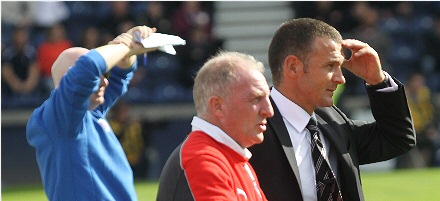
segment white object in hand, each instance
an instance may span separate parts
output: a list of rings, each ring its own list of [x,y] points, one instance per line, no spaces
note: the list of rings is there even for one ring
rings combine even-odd
[[[148,38],[142,39],[139,32],[135,32],[135,40],[140,43],[146,48],[159,48],[157,49],[173,55],[177,54],[173,46],[176,45],[185,45],[186,43],[187,42],[178,36],[159,33],[152,33]]]

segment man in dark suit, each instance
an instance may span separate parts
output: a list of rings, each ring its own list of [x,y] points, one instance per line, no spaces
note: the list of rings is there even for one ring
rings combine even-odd
[[[311,139],[310,130],[305,127],[311,118],[317,119],[320,139],[323,145],[322,155],[329,167],[334,179],[323,182],[337,185],[334,200],[364,200],[359,165],[383,161],[396,157],[410,150],[416,144],[412,118],[408,107],[403,85],[383,70],[377,52],[367,44],[357,40],[349,39],[343,40],[339,32],[333,27],[321,21],[307,18],[299,18],[283,23],[276,32],[269,47],[269,60],[274,86],[271,90],[271,99],[274,110],[274,117],[268,119],[268,125],[263,143],[249,148],[253,155],[250,161],[256,172],[262,188],[268,199],[272,201],[297,200],[313,201],[327,199],[320,197],[321,193],[317,193],[318,176],[315,175],[316,164],[312,156]],[[341,70],[343,66],[365,81],[373,115],[376,121],[368,122],[349,119],[345,114],[334,105],[332,97],[338,85],[346,82]],[[343,47],[351,51],[351,58],[346,60],[343,54]]]

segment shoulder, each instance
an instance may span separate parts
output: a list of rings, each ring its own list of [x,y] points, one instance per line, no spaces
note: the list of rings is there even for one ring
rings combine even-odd
[[[208,163],[217,164],[222,163],[228,159],[225,155],[225,151],[219,143],[212,138],[206,134],[202,132],[192,132],[186,141],[182,144],[181,153],[182,161],[182,165],[189,163],[195,163],[202,164]]]
[[[200,131],[194,131],[196,132],[191,132],[187,140],[183,143],[182,148],[182,153],[193,156],[202,155],[214,155],[220,153],[219,149],[220,147],[217,141],[216,141],[211,137],[205,133]]]
[[[315,113],[325,120],[345,119],[347,118],[345,114],[339,108],[335,106],[330,106],[332,107],[318,107],[315,111]]]
[[[338,107],[334,106],[330,107],[321,107],[316,109],[315,112],[318,117],[318,121],[322,124],[324,123],[330,125],[333,129],[338,128],[345,128],[349,130],[354,120],[348,118],[346,114],[339,109]],[[320,117],[323,120],[319,120]],[[341,132],[343,131],[338,131]]]
[[[8,61],[16,54],[16,50],[14,46],[10,46],[4,49],[6,50],[3,50],[2,55],[2,62],[4,62]]]

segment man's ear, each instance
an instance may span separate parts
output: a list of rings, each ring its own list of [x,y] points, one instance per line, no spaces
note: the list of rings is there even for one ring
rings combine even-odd
[[[297,76],[295,75],[299,72],[301,65],[302,62],[301,61],[297,56],[293,55],[290,55],[285,58],[283,66],[283,75],[286,76],[290,77],[291,76]]]
[[[211,111],[211,115],[212,114],[216,116],[222,116],[223,114],[223,108],[222,108],[224,101],[223,99],[215,95],[211,97],[209,101],[209,107]]]

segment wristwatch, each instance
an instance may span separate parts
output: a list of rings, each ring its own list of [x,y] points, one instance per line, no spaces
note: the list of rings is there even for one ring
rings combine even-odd
[[[368,88],[375,90],[386,88],[391,86],[389,79],[389,78],[384,72],[385,78],[381,83],[374,85],[366,84]]]

